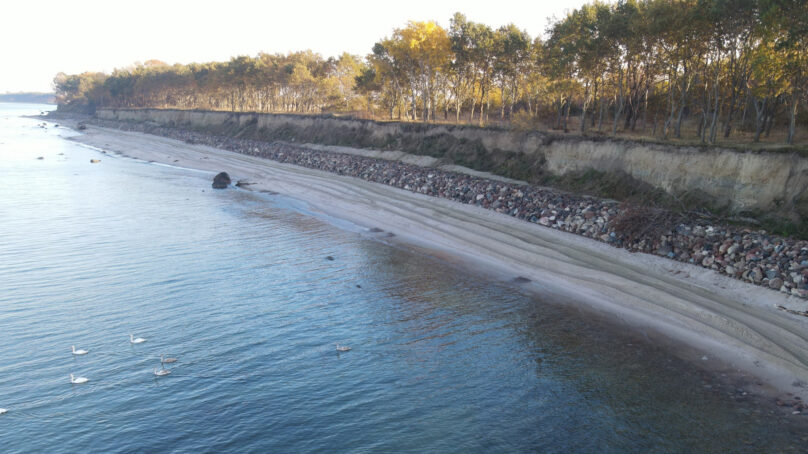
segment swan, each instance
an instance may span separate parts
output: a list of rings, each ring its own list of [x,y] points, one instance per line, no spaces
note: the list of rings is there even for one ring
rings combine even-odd
[[[138,337],[139,338],[134,338],[133,334],[130,334],[130,343],[133,344],[139,344],[147,341],[146,340],[146,339]]]
[[[88,351],[83,349],[76,350],[75,347],[76,346],[71,346],[73,355],[84,355],[88,353]]]
[[[154,373],[155,376],[163,376],[167,375],[171,373],[171,370],[162,368],[163,369],[159,369],[155,368],[153,373]]]
[[[8,410],[4,408],[0,408],[0,415],[5,414]]]
[[[168,358],[164,358],[164,356],[162,353],[160,357],[161,363],[174,363],[178,361],[178,360],[179,359],[170,357]]]
[[[338,342],[336,345],[336,350],[339,352],[346,352],[351,350],[351,347],[349,346],[340,346]]]
[[[75,377],[74,379],[74,375],[70,373],[70,379],[72,384],[81,384],[85,383],[89,381],[89,379],[84,377]]]

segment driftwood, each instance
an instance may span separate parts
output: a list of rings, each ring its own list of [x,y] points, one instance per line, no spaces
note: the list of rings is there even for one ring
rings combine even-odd
[[[808,311],[798,311],[790,309],[780,305],[775,305],[777,309],[785,311],[792,314],[808,317]]]

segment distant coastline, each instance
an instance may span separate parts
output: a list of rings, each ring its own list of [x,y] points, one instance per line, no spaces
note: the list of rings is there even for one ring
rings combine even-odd
[[[54,93],[28,92],[20,92],[18,93],[10,93],[0,94],[0,102],[17,103],[28,103],[51,104],[56,104],[55,95]]]

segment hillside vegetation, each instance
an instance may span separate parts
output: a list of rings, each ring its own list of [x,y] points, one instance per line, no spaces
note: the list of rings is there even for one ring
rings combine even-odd
[[[657,140],[725,144],[759,142],[795,144],[808,123],[804,109],[808,94],[808,11],[803,0],[622,0],[616,3],[591,2],[549,25],[545,37],[533,37],[511,24],[496,28],[467,20],[463,13],[454,14],[447,29],[432,21],[410,22],[373,44],[365,58],[345,53],[336,58],[324,58],[310,51],[235,57],[229,61],[171,65],[153,60],[111,73],[58,74],[54,82],[61,109],[92,110],[99,107],[204,109],[253,112],[332,113],[378,119],[487,124],[523,129],[549,129],[594,134],[641,136]]]

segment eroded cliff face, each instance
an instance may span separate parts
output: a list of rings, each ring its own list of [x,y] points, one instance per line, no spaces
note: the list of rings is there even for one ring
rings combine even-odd
[[[594,169],[601,172],[624,174],[677,197],[694,194],[713,207],[723,207],[734,213],[776,214],[800,222],[808,216],[808,158],[792,153],[673,146],[620,140],[556,136],[538,132],[523,132],[464,126],[436,125],[343,119],[333,117],[146,109],[139,110],[105,109],[95,113],[101,119],[157,123],[161,125],[200,129],[241,137],[400,151],[437,158],[436,163],[461,165],[518,179],[536,181],[538,175],[562,175]]]

